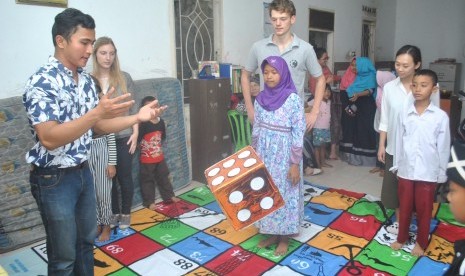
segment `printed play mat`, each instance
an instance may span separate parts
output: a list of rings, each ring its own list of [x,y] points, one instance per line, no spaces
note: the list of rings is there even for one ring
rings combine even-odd
[[[180,195],[181,202],[169,204],[159,204],[156,211],[141,209],[132,213],[131,227],[125,230],[115,230],[110,241],[95,244],[95,275],[277,275],[423,275],[441,275],[447,270],[453,258],[453,241],[465,238],[465,227],[454,220],[447,204],[435,204],[431,226],[430,243],[425,252],[425,256],[418,258],[409,254],[414,244],[416,228],[414,220],[411,226],[411,238],[403,250],[394,251],[388,246],[396,239],[392,223],[393,210],[385,210],[375,197],[365,194],[318,186],[305,182],[305,221],[301,226],[301,233],[290,240],[288,254],[278,257],[273,254],[275,247],[258,249],[256,244],[266,236],[259,234],[254,226],[236,232],[223,214],[215,198],[206,186],[200,186]],[[0,258],[0,265],[6,272],[0,268],[0,275],[46,275],[46,255],[45,244],[40,244]]]

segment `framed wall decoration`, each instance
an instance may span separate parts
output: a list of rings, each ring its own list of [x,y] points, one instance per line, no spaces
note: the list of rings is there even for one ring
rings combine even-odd
[[[64,7],[66,8],[68,4],[68,0],[16,0],[16,3],[19,4],[23,4],[40,5],[51,6],[60,7]]]

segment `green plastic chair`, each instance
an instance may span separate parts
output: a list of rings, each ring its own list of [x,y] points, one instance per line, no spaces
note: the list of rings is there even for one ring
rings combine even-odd
[[[249,120],[246,114],[242,114],[235,110],[228,110],[228,118],[230,125],[232,135],[232,139],[234,144],[234,152],[238,151],[246,146],[251,144],[251,136],[252,128]]]

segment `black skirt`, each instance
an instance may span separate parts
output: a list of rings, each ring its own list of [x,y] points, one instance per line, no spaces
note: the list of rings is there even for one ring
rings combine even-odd
[[[375,101],[371,95],[359,97],[355,102],[350,102],[346,91],[341,91],[342,115],[341,119],[342,131],[342,138],[340,145],[341,159],[353,165],[362,166],[376,166],[377,153],[376,133],[373,127],[376,106]],[[344,110],[346,107],[355,103],[356,108],[355,115],[351,116]]]

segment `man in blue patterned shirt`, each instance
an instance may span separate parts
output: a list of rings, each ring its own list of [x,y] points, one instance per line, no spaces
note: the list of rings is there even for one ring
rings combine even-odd
[[[95,23],[92,17],[78,10],[69,8],[57,15],[51,31],[55,48],[54,56],[27,80],[23,100],[36,144],[26,155],[27,162],[31,164],[30,180],[32,193],[37,202],[46,231],[48,266],[48,275],[93,275],[93,245],[96,234],[96,206],[93,179],[87,163],[87,159],[93,132],[102,133],[117,132],[139,122],[151,120],[159,116],[167,107],[159,107],[157,102],[131,116],[119,117],[134,104],[129,93],[113,98],[114,88],[99,100],[93,80],[83,69],[91,55],[95,38]]]

